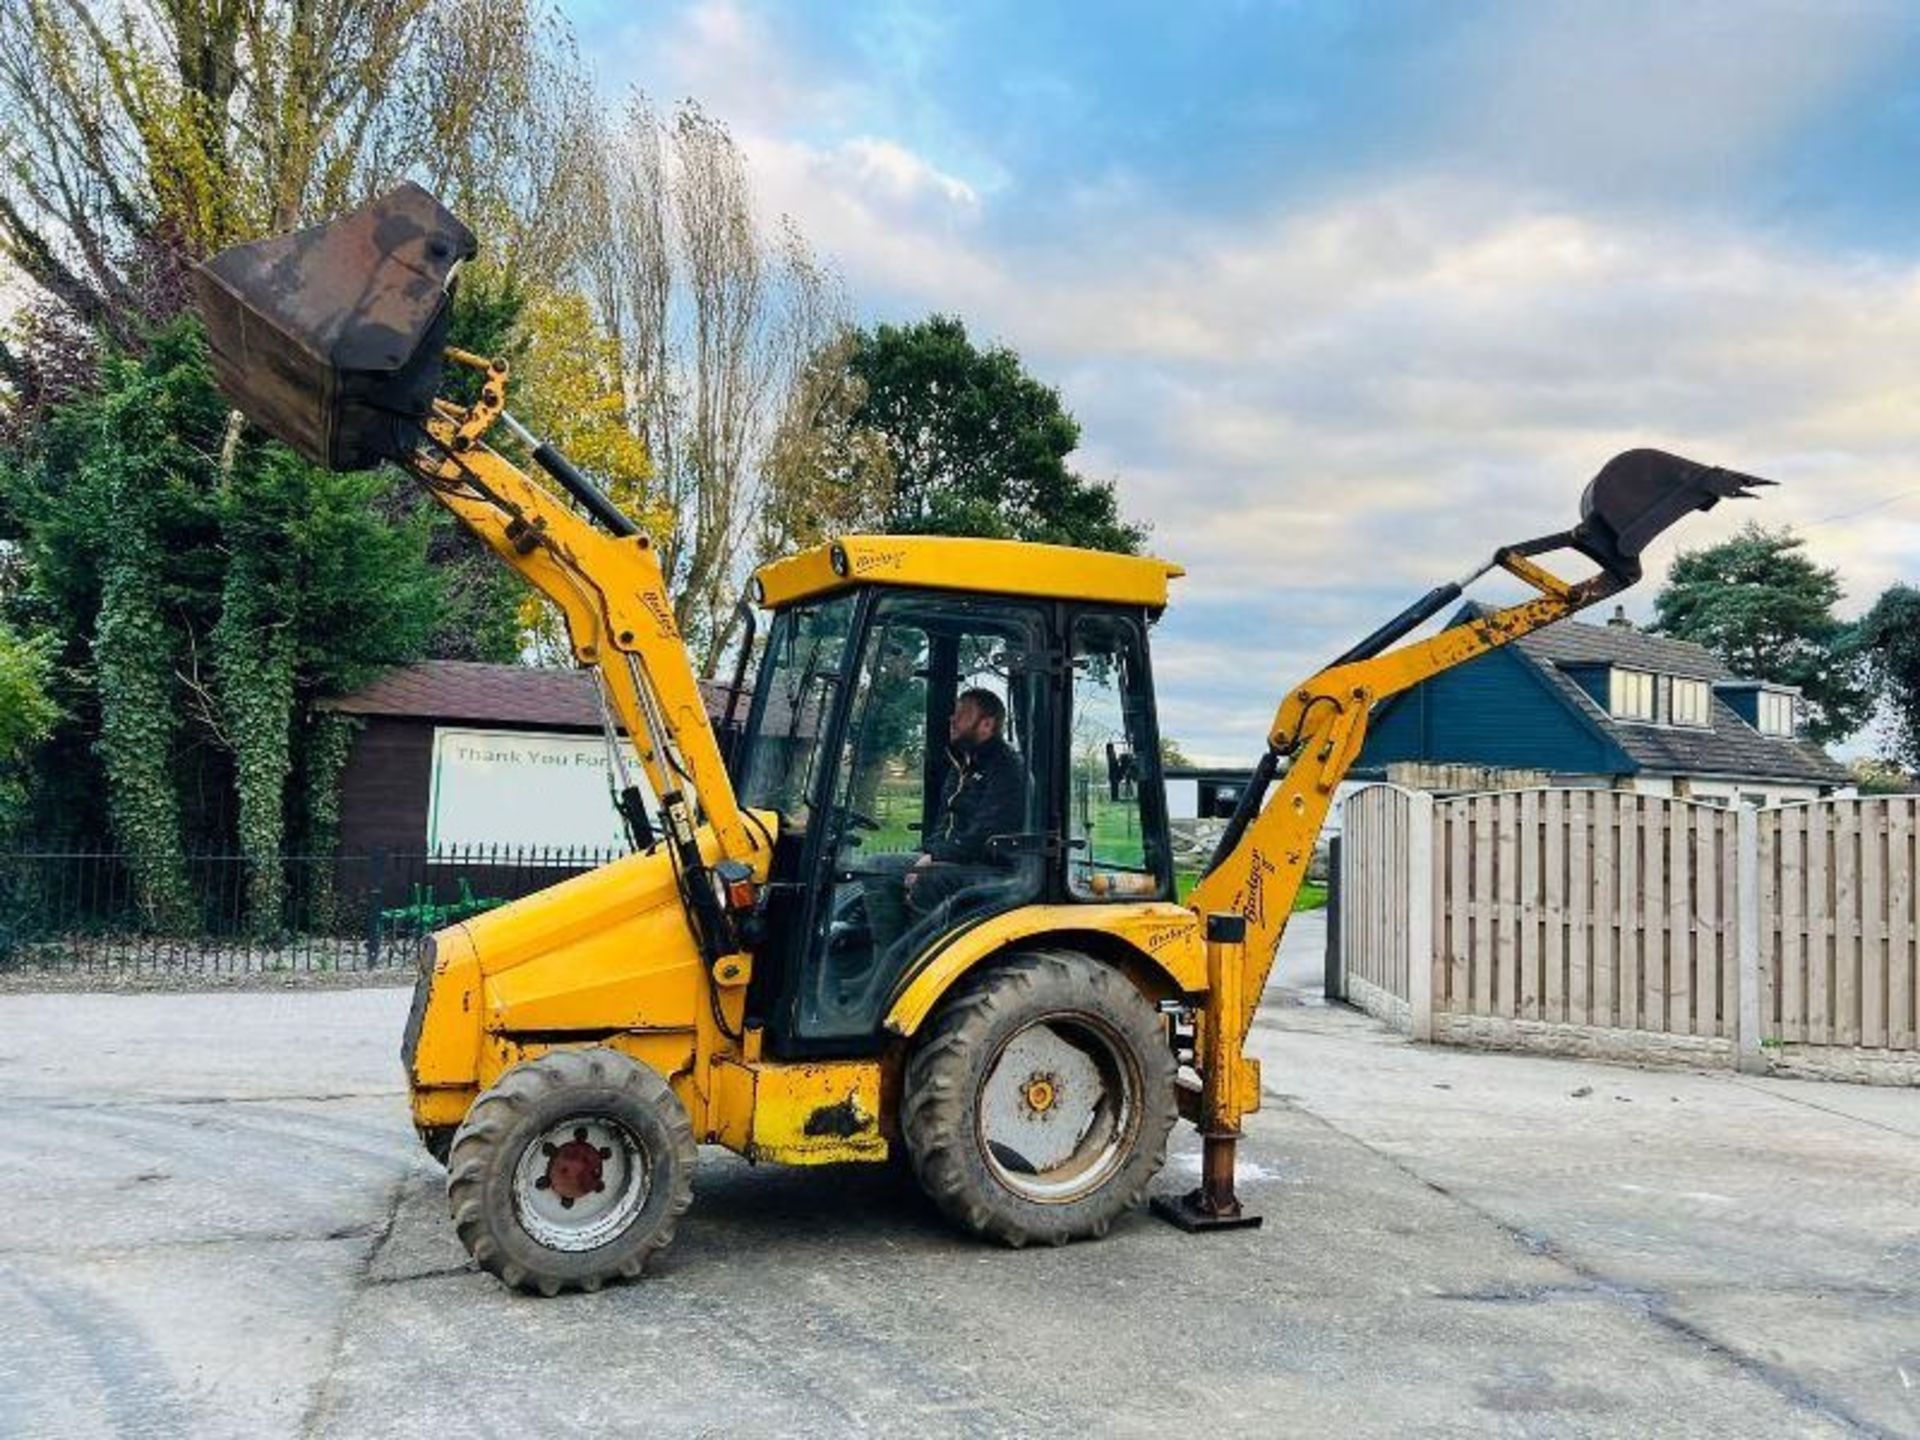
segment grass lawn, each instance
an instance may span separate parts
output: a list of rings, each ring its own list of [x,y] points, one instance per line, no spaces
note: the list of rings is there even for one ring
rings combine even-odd
[[[881,830],[864,835],[863,848],[868,854],[916,851],[920,846],[918,827],[921,809],[921,796],[917,776],[886,776],[871,801],[873,819],[880,821]],[[1102,789],[1089,786],[1083,805],[1091,812],[1093,853],[1123,866],[1141,864],[1144,858],[1138,831],[1138,806],[1130,799],[1116,803],[1109,800]],[[1328,900],[1325,886],[1306,881],[1302,886],[1293,908],[1296,912],[1323,908]],[[1180,869],[1176,871],[1177,895],[1184,902],[1198,880],[1198,870]]]
[[[1293,906],[1294,913],[1324,908],[1328,899],[1327,886],[1308,881],[1302,884]],[[1198,871],[1182,870],[1176,872],[1177,893],[1182,903],[1186,900],[1200,877]]]

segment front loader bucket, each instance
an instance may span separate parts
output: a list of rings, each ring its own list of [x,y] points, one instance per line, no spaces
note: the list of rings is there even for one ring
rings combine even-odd
[[[1637,449],[1620,454],[1606,464],[1585,489],[1580,504],[1581,521],[1570,536],[1572,545],[1611,573],[1629,583],[1639,578],[1641,553],[1652,540],[1690,512],[1710,509],[1724,498],[1750,498],[1753,487],[1771,485],[1772,481],[1698,463],[1654,449]]]
[[[476,250],[473,233],[424,189],[409,183],[336,220],[312,228],[229,248],[196,270],[196,285],[220,385],[250,419],[312,462],[334,470],[359,469],[408,454],[439,387],[453,273]]]

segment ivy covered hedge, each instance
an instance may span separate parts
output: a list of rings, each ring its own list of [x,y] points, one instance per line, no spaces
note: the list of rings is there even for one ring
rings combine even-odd
[[[445,523],[396,471],[340,475],[316,469],[233,420],[211,377],[202,330],[192,317],[172,321],[134,354],[105,357],[95,385],[57,409],[14,453],[0,458],[0,536],[16,559],[0,600],[14,627],[0,644],[0,691],[23,675],[38,685],[38,705],[18,710],[0,693],[0,767],[13,766],[13,809],[43,842],[110,845],[130,856],[144,919],[159,930],[195,923],[184,857],[192,849],[235,846],[249,859],[248,909],[263,933],[280,926],[285,894],[278,858],[296,842],[326,842],[338,829],[325,788],[337,783],[347,732],[314,712],[314,701],[428,654],[449,613],[468,612],[460,639],[510,659],[515,641],[512,594],[493,585],[490,559],[466,567]],[[7,716],[39,717],[12,729]]]

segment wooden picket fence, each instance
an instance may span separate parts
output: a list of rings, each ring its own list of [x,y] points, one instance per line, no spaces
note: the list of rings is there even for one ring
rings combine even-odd
[[[1348,983],[1370,988],[1380,996],[1406,1000],[1410,997],[1412,909],[1419,888],[1412,883],[1412,815],[1418,799],[1414,793],[1382,784],[1360,791],[1346,803],[1341,840],[1344,856],[1365,856],[1363,863],[1342,860],[1342,929]]]
[[[1417,1038],[1498,1037],[1503,1026],[1535,1036],[1577,1032],[1686,1038],[1756,1069],[1767,1046],[1848,1047],[1920,1060],[1920,796],[1833,800],[1754,811],[1725,809],[1687,800],[1593,790],[1551,789],[1469,795],[1445,799],[1377,785],[1344,802],[1339,926],[1345,974],[1369,1009],[1406,1007],[1406,1022]]]
[[[1916,912],[1920,796],[1896,796],[1821,803],[1766,811],[1759,816],[1762,952],[1771,962],[1763,967],[1763,1011],[1769,1035],[1783,1042],[1916,1050],[1916,944],[1920,942],[1920,918]]]

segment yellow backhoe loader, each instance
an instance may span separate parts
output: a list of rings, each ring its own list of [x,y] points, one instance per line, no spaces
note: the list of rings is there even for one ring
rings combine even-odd
[[[224,251],[199,272],[200,294],[219,378],[246,415],[313,462],[341,469],[397,463],[563,613],[576,659],[596,680],[620,764],[616,800],[635,842],[626,858],[435,934],[426,944],[402,1050],[417,1131],[446,1168],[453,1224],[477,1263],[509,1285],[548,1294],[638,1274],[689,1206],[698,1145],[716,1143],[753,1160],[810,1165],[906,1157],[932,1200],[963,1229],[1016,1246],[1097,1237],[1144,1198],[1178,1116],[1204,1137],[1199,1188],[1154,1207],[1190,1230],[1253,1224],[1234,1193],[1234,1146],[1261,1087],[1242,1045],[1336,786],[1359,754],[1378,701],[1618,592],[1639,578],[1642,547],[1679,518],[1767,482],[1645,449],[1612,459],[1586,489],[1574,529],[1502,548],[1463,581],[1438,587],[1282,698],[1251,782],[1195,889],[1176,896],[1148,640],[1179,567],[1160,560],[994,540],[857,534],[764,566],[749,581],[751,608],[768,616],[755,679],[733,746],[708,717],[653,543],[590,480],[509,414],[506,364],[446,348],[449,294],[475,238],[425,190],[405,186],[336,222]],[[1525,582],[1533,597],[1416,641],[1414,632],[1494,568]],[[1570,584],[1538,563],[1556,550],[1584,555],[1596,573]],[[470,373],[470,404],[447,396]]]

